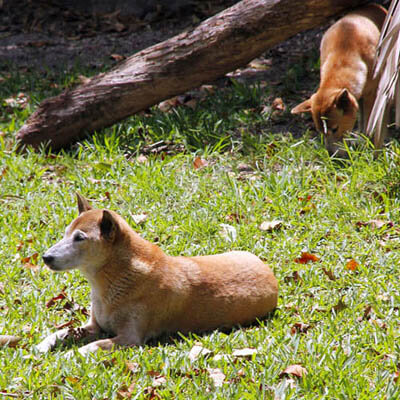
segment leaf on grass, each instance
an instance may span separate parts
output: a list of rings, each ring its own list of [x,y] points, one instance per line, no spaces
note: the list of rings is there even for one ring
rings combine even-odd
[[[159,110],[163,112],[168,112],[172,110],[172,108],[176,107],[182,104],[181,103],[181,102],[177,96],[161,102],[158,105]]]
[[[49,300],[46,304],[46,308],[49,308],[53,306],[59,301],[67,298],[67,296],[63,289],[58,295]]]
[[[395,225],[394,224],[392,221],[388,221],[376,219],[374,219],[366,222],[358,221],[356,224],[357,227],[363,227],[368,226],[372,228],[373,229],[380,229],[384,227],[387,228],[391,228]]]
[[[141,154],[136,158],[136,160],[137,162],[143,164],[147,163],[148,162],[148,158],[145,155]]]
[[[148,216],[147,214],[139,214],[135,215],[131,215],[131,217],[135,223],[136,225],[140,225],[144,223],[147,220]]]
[[[24,257],[21,260],[21,261],[23,264],[30,263],[37,263],[38,258],[39,254],[38,253],[34,253],[32,256]]]
[[[80,378],[72,376],[67,376],[66,378],[65,376],[65,381],[66,381],[71,384],[74,385],[75,385],[79,384],[80,380]]]
[[[297,258],[294,260],[296,263],[305,264],[309,262],[316,262],[320,260],[320,258],[313,254],[306,252],[302,252],[301,256],[298,258]]]
[[[166,376],[158,376],[153,379],[152,386],[154,387],[158,387],[163,385],[166,384],[167,380],[165,377]]]
[[[25,263],[23,266],[28,269],[32,270],[33,272],[37,272],[39,270],[39,266],[34,264],[29,263]]]
[[[347,309],[347,306],[343,301],[341,298],[338,303],[334,306],[332,307],[332,311],[333,310],[337,313],[345,309],[346,307]]]
[[[196,360],[200,357],[202,356],[205,357],[210,356],[214,353],[212,351],[200,345],[194,345],[190,351],[188,355],[188,357],[192,362]]]
[[[227,224],[220,224],[221,229],[220,230],[219,232],[222,237],[231,242],[237,241],[236,240],[237,236],[237,232],[235,227],[231,225]]]
[[[125,363],[126,367],[131,373],[135,374],[140,371],[140,367],[139,363],[127,361]]]
[[[198,157],[195,157],[193,164],[194,169],[200,169],[204,167],[208,166],[208,162],[204,159],[201,158],[197,156]]]
[[[233,222],[240,223],[244,218],[245,217],[241,214],[236,213],[232,213],[228,215],[224,218],[229,222]]]
[[[158,371],[153,370],[149,370],[146,372],[148,376],[153,377],[157,377],[161,376],[160,372]]]
[[[353,271],[357,270],[359,264],[353,259],[349,260],[346,264],[346,269]]]
[[[283,221],[279,220],[275,220],[271,221],[263,221],[259,227],[260,230],[263,231],[269,232],[280,229],[282,227],[283,223]]]
[[[285,277],[284,280],[287,282],[292,280],[296,282],[301,281],[302,281],[302,278],[300,276],[298,271],[294,271],[291,275]]]
[[[6,175],[8,171],[8,167],[5,167],[0,174],[0,180]]]
[[[55,325],[55,327],[57,330],[62,329],[64,328],[73,326],[73,325],[78,321],[73,319],[69,321],[64,323]]]
[[[249,360],[252,359],[253,355],[257,354],[258,352],[258,350],[253,348],[244,348],[242,349],[237,349],[233,351],[232,356],[235,358],[244,358]]]
[[[0,345],[1,347],[6,346],[10,347],[15,348],[18,343],[21,339],[21,337],[10,335],[0,335]]]
[[[144,398],[147,400],[161,399],[162,398],[158,392],[157,391],[155,387],[151,386],[144,388],[143,394],[146,396]]]
[[[305,368],[298,364],[295,364],[288,366],[285,370],[280,373],[279,377],[281,378],[287,376],[295,376],[299,378],[300,378],[307,374],[307,370]]]
[[[328,276],[329,279],[333,281],[336,281],[336,277],[335,277],[333,272],[330,270],[324,269],[326,268],[322,268],[322,270],[326,276]]]
[[[371,305],[367,305],[365,309],[362,318],[361,316],[356,319],[360,322],[364,320],[369,320],[371,317],[372,306]]]
[[[119,399],[127,399],[127,398],[131,399],[133,395],[135,390],[136,382],[132,382],[129,386],[124,385],[117,391],[117,395]]]
[[[207,371],[215,387],[220,387],[224,384],[225,378],[225,374],[218,368],[207,368]]]
[[[311,327],[311,325],[299,322],[297,323],[295,323],[291,328],[291,334],[293,335],[297,333],[307,333],[307,332]]]

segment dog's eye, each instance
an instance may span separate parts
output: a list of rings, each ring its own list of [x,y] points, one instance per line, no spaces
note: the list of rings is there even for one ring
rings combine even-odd
[[[79,232],[78,233],[74,235],[74,241],[77,242],[82,241],[86,239],[86,237],[83,233]]]

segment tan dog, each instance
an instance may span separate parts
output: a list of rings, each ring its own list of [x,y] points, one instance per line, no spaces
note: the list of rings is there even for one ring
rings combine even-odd
[[[374,60],[381,29],[386,15],[386,9],[376,4],[369,4],[350,13],[331,26],[324,35],[321,44],[321,54],[320,85],[318,91],[307,100],[298,105],[291,111],[293,114],[311,112],[316,129],[324,134],[327,148],[330,153],[343,153],[340,148],[346,133],[352,130],[355,124],[359,107],[358,102],[361,98],[363,103],[360,112],[361,128],[365,133],[368,120],[376,95],[378,79],[373,79],[373,72]],[[381,147],[382,143],[375,143],[375,147]]]
[[[278,285],[272,271],[256,256],[248,252],[236,251],[216,255],[192,257],[174,257],[166,255],[159,247],[145,240],[132,230],[125,220],[113,211],[92,209],[87,200],[78,194],[79,215],[67,228],[64,238],[45,253],[43,259],[51,270],[60,271],[78,268],[88,280],[92,289],[92,306],[90,321],[81,328],[73,330],[64,329],[51,335],[38,345],[39,351],[47,351],[54,347],[57,341],[71,336],[86,337],[95,337],[102,331],[112,335],[111,339],[97,340],[79,349],[81,355],[101,349],[110,349],[115,345],[140,345],[150,338],[165,332],[184,332],[210,330],[219,327],[231,327],[238,324],[246,324],[264,316],[277,306]]]

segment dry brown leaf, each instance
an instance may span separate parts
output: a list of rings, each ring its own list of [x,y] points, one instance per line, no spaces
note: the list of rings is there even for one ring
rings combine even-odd
[[[184,105],[192,109],[193,110],[197,107],[198,101],[198,100],[194,98],[190,100],[188,100],[188,101],[184,103]]]
[[[136,382],[132,382],[128,387],[125,385],[120,388],[117,392],[117,395],[119,399],[123,399],[132,398],[132,396],[135,390]]]
[[[361,316],[356,319],[360,322],[364,320],[369,320],[371,317],[372,306],[371,305],[367,305],[365,309],[362,318]]]
[[[195,361],[196,360],[200,357],[202,356],[205,357],[210,356],[214,353],[212,351],[200,345],[197,344],[193,346],[188,355],[188,357],[191,361]]]
[[[1,347],[6,346],[14,348],[18,343],[21,339],[21,337],[10,335],[0,335],[0,345]]]
[[[177,95],[176,97],[174,97],[159,103],[158,106],[159,110],[163,112],[167,112],[171,111],[172,108],[176,107],[182,103],[180,101]]]
[[[118,62],[119,62],[125,59],[125,57],[121,55],[114,53],[115,54],[111,54],[110,57],[112,59]]]
[[[225,374],[218,368],[207,368],[207,371],[209,375],[212,380],[215,387],[220,387],[224,384],[225,378]]]
[[[28,269],[34,272],[38,272],[40,268],[39,266],[31,263],[25,263],[23,266]]]
[[[70,320],[70,321],[60,324],[56,324],[55,327],[57,330],[62,329],[64,328],[73,326],[77,321],[78,320]]]
[[[63,289],[58,295],[49,300],[46,304],[46,308],[49,308],[55,305],[56,303],[57,302],[66,298],[67,298],[67,296]]]
[[[307,374],[307,370],[305,368],[298,364],[295,364],[288,366],[285,370],[280,373],[279,377],[290,376],[295,376],[300,378]]]
[[[23,264],[36,263],[38,259],[39,255],[39,253],[35,253],[32,255],[27,257],[23,257],[21,260],[21,261]]]
[[[346,269],[353,271],[357,270],[359,264],[353,259],[349,260],[346,264]]]
[[[201,158],[197,156],[197,158],[196,156],[193,163],[193,167],[196,169],[200,169],[204,167],[208,166],[208,162],[204,159]]]
[[[291,275],[285,277],[284,280],[287,282],[292,280],[296,282],[301,281],[302,281],[302,279],[299,274],[298,271],[294,271]]]
[[[274,230],[277,230],[281,228],[283,224],[283,221],[279,220],[275,220],[271,221],[263,221],[259,227],[259,229],[262,231],[270,232]]]
[[[366,222],[358,221],[356,224],[357,227],[359,227],[369,226],[373,229],[380,229],[384,227],[389,228],[393,227],[394,225],[395,224],[391,221],[381,220],[377,219],[373,219]]]
[[[307,333],[307,332],[311,327],[311,325],[299,322],[297,323],[295,323],[291,328],[291,334],[293,335],[297,333]]]
[[[332,307],[332,311],[333,310],[337,313],[345,309],[346,307],[347,309],[347,306],[343,301],[341,298],[338,303],[334,306]]]
[[[305,264],[309,262],[316,262],[320,260],[320,258],[313,254],[307,252],[303,252],[299,258],[297,258],[294,260],[296,263]]]
[[[336,277],[335,277],[333,272],[330,270],[328,270],[324,268],[322,268],[322,270],[326,276],[328,276],[329,279],[333,281],[337,280],[336,279]]]
[[[224,218],[229,222],[231,222],[240,223],[241,221],[244,217],[242,214],[234,213],[232,213],[228,215]]]
[[[8,171],[8,167],[5,167],[0,174],[0,180],[6,175]]]
[[[140,371],[140,367],[139,363],[126,361],[125,364],[128,370],[129,371],[134,374],[135,374]]]

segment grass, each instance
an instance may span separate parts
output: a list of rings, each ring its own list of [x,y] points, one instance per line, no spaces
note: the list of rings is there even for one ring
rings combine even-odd
[[[2,101],[0,108],[0,164],[1,240],[0,289],[1,333],[23,337],[15,348],[1,347],[0,368],[0,391],[3,398],[63,399],[172,398],[255,399],[400,399],[399,385],[397,381],[399,358],[399,212],[400,147],[395,141],[375,159],[367,142],[351,151],[349,159],[337,160],[330,158],[318,139],[307,133],[299,139],[286,132],[270,134],[274,119],[260,112],[268,97],[268,90],[236,84],[208,97],[193,110],[183,106],[168,114],[152,109],[147,115],[136,116],[54,155],[46,151],[17,154],[12,140],[15,132],[42,99],[71,84],[82,71],[78,70],[72,74],[39,76],[6,72],[0,96],[4,100],[21,92],[29,96],[25,108]],[[145,238],[158,244],[169,254],[202,255],[237,249],[252,251],[271,265],[280,283],[279,304],[275,314],[250,327],[197,335],[163,337],[145,346],[95,354],[88,358],[64,359],[65,348],[45,355],[38,354],[33,347],[58,325],[72,321],[77,325],[85,320],[90,301],[88,284],[77,271],[61,274],[52,273],[43,266],[39,255],[61,238],[65,227],[77,214],[75,195],[76,190],[91,199],[96,206],[117,210]],[[211,350],[213,355],[190,361],[188,354],[196,342]],[[161,139],[170,151],[148,154],[146,162],[136,157]],[[292,364],[299,364],[308,371],[301,378],[281,373]],[[261,222],[282,220],[281,228],[271,231],[260,230]],[[254,348],[258,352],[247,358],[231,356],[235,349]],[[302,264],[295,261],[304,252],[315,254],[319,261]],[[212,369],[225,375],[222,387],[213,383]],[[237,239],[223,233],[221,224],[232,225]],[[195,157],[202,157],[209,165],[198,169],[194,167]],[[134,215],[147,213],[146,222],[136,225]],[[63,290],[67,298],[45,305]],[[373,220],[389,222],[376,228]],[[287,111],[280,118],[290,118]]]

